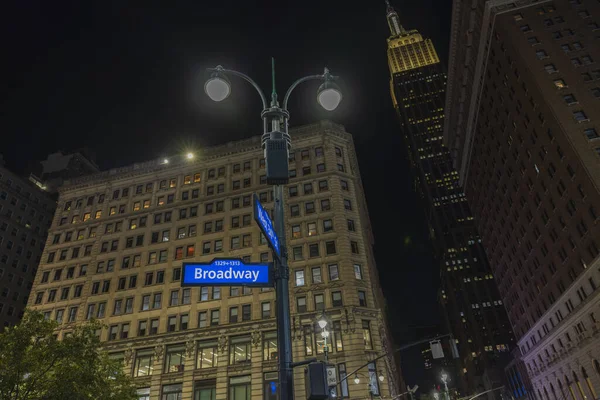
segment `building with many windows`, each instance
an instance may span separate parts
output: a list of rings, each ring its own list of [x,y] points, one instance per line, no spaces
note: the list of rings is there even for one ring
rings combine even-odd
[[[255,262],[272,260],[271,253],[252,216],[252,196],[256,193],[267,210],[273,207],[272,187],[267,186],[260,136],[203,150],[202,155],[191,158],[180,156],[137,164],[70,181],[60,189],[59,201],[29,304],[60,323],[59,338],[66,336],[75,324],[97,317],[109,327],[97,333],[111,356],[122,360],[126,371],[135,378],[141,399],[277,399],[277,346],[274,290],[269,288],[227,287],[181,287],[181,266],[184,261],[209,262],[216,257],[233,257]],[[339,378],[391,349],[384,312],[384,303],[373,258],[371,229],[351,135],[340,126],[326,121],[292,130],[293,148],[290,158],[290,183],[286,187],[286,221],[289,255],[293,361],[314,357],[323,358],[325,345],[317,321],[324,311],[333,326],[327,346],[329,362],[336,365]],[[398,372],[391,357],[385,357],[361,372],[371,378],[357,386],[351,378],[343,382],[338,397],[367,397],[369,382],[375,395],[391,396],[398,391]],[[296,397],[304,397],[304,373],[299,368],[294,375]],[[381,373],[386,378],[381,383],[377,378]]]
[[[56,204],[47,194],[31,183],[8,170],[4,166],[0,155],[0,332],[4,327],[16,324],[21,318],[29,296],[34,280]]]
[[[450,152],[442,142],[443,133],[446,75],[431,40],[422,37],[418,30],[405,30],[401,24],[397,12],[387,3],[387,18],[390,31],[387,51],[392,101],[397,112],[418,194],[423,199],[426,218],[439,266],[442,284],[440,300],[449,330],[453,335],[460,353],[460,367],[457,387],[465,394],[499,386],[503,379],[503,368],[509,358],[509,351],[515,344],[506,313],[463,190],[458,181],[458,173],[453,167]]]
[[[533,1],[529,0],[507,1],[454,2],[445,133],[445,142],[455,151],[457,167],[480,232],[520,347],[520,353],[539,399],[566,394],[572,398],[596,397],[600,382],[595,378],[588,391],[586,379],[599,372],[597,346],[590,346],[589,335],[597,329],[592,303],[597,296],[597,267],[600,254],[600,97],[599,2],[591,0]]]

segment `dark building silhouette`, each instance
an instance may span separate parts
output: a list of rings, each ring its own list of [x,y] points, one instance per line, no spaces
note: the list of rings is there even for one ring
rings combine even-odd
[[[596,398],[600,387],[600,325],[596,317],[600,311],[600,271],[600,71],[599,24],[600,2],[593,0],[531,1],[460,1],[453,4],[448,91],[444,140],[453,151],[462,184],[471,207],[520,348],[520,356],[531,380],[536,398]],[[515,370],[506,370],[509,378],[515,376]]]
[[[457,385],[463,393],[478,391],[499,385],[503,378],[503,368],[510,358],[510,350],[514,345],[514,338],[469,207],[459,181],[458,173],[453,167],[450,151],[443,144],[444,106],[446,82],[446,74],[430,39],[425,39],[415,30],[405,30],[400,23],[398,15],[388,3],[387,18],[391,34],[387,40],[388,48],[388,62],[391,76],[390,85],[392,100],[399,117],[402,134],[406,141],[408,158],[414,175],[416,191],[423,200],[431,238],[440,267],[442,282],[440,298],[446,323],[458,345],[461,365]]]
[[[0,154],[0,330],[17,323],[22,317],[34,280],[56,207],[57,189],[65,179],[81,176],[98,171],[94,163],[87,159],[84,152],[79,151],[69,154],[55,153],[48,156],[48,159],[33,168],[37,175],[32,172],[28,178],[12,172],[5,167],[3,159]]]

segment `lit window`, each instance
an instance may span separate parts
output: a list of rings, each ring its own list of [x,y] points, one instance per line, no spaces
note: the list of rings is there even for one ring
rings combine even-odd
[[[558,80],[554,80],[554,83],[557,88],[562,89],[568,87],[563,79],[556,79]]]

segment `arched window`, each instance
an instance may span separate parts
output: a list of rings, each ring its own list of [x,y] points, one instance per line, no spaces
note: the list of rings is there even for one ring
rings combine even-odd
[[[598,397],[589,377],[584,367],[582,365],[581,370],[582,375],[591,394],[593,399],[595,399]]]
[[[574,392],[568,377],[569,376],[565,375],[564,376],[565,383],[569,392],[571,396],[572,400],[577,400],[577,399]]]
[[[572,371],[572,374],[574,382],[578,389],[582,399],[586,399],[587,398],[584,392],[578,377],[575,371]]]

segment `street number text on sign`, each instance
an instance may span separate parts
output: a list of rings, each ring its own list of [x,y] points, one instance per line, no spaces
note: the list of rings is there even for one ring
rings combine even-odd
[[[273,250],[278,258],[280,257],[280,246],[279,239],[274,229],[273,224],[267,211],[263,207],[259,200],[257,195],[255,193],[254,198],[254,217],[270,245]]]
[[[183,263],[183,269],[181,285],[184,286],[249,286],[272,287],[273,283],[269,263],[245,263],[239,259],[215,259],[208,263],[201,263],[187,262]]]

